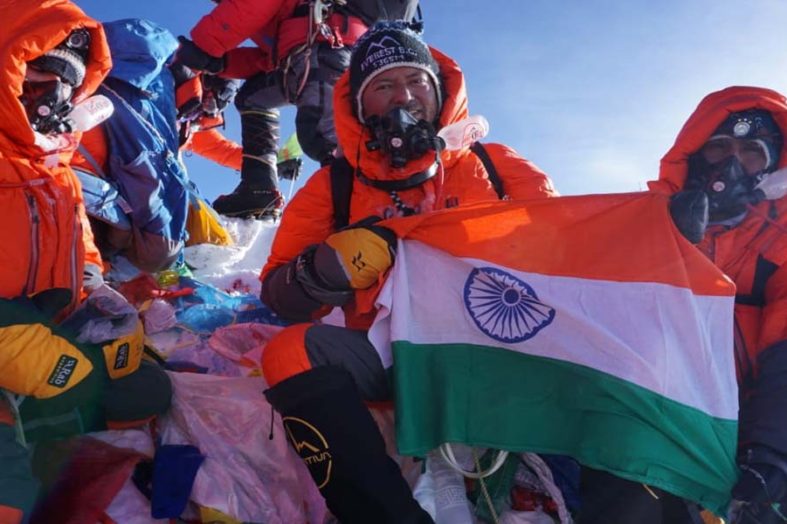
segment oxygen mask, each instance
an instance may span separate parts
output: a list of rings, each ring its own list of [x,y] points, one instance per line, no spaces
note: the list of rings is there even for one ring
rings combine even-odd
[[[73,90],[71,86],[57,79],[42,81],[24,81],[23,86],[23,93],[19,98],[25,109],[29,122],[33,130],[45,135],[65,132],[69,131],[65,118],[73,108],[71,101]]]
[[[370,116],[366,124],[374,137],[365,144],[369,151],[381,151],[389,156],[391,165],[395,168],[402,168],[411,160],[419,158],[430,151],[441,151],[444,147],[444,142],[438,137],[433,125],[425,120],[418,120],[404,108],[398,107],[382,116]]]
[[[766,174],[762,171],[751,175],[747,174],[740,160],[735,156],[730,156],[718,162],[712,163],[707,162],[701,155],[693,155],[689,162],[689,175],[684,189],[698,189],[704,191],[708,197],[710,222],[720,222],[740,215],[745,212],[748,205],[757,203],[761,199],[754,189]]]

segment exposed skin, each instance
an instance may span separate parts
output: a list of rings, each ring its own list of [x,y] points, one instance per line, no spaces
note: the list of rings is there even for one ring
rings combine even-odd
[[[767,150],[764,144],[760,140],[754,139],[740,139],[724,136],[712,137],[705,144],[700,151],[706,161],[712,164],[719,162],[731,156],[737,157],[747,174],[752,175],[760,172],[767,167]]]
[[[417,119],[432,122],[437,115],[437,99],[435,88],[428,74],[421,69],[412,67],[396,67],[378,74],[373,79],[363,91],[361,99],[365,119],[372,116],[381,116],[396,108],[403,108],[413,115]]]

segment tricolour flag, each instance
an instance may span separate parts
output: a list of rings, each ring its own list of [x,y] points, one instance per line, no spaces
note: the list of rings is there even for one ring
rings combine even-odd
[[[733,284],[672,226],[664,196],[640,193],[573,197],[518,203],[491,203],[405,219],[392,226],[400,235],[396,264],[377,300],[381,309],[369,335],[387,367],[393,363],[398,445],[402,454],[422,455],[446,441],[476,446],[569,455],[584,464],[697,501],[711,510],[723,511],[736,478],[737,392],[733,354]]]

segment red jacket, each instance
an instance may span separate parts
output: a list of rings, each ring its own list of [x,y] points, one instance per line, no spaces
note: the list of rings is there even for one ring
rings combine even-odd
[[[787,452],[787,427],[780,429],[787,414],[787,198],[759,203],[736,227],[711,226],[698,247],[735,282],[737,288],[735,306],[735,353],[741,392],[741,440],[759,442]],[[787,99],[776,91],[753,87],[731,87],[707,96],[687,121],[669,152],[662,159],[659,180],[648,185],[652,191],[675,193],[682,188],[686,178],[688,157],[700,149],[720,123],[732,112],[755,108],[770,111],[783,133],[787,137]],[[779,167],[787,166],[787,140],[780,154]]]
[[[334,232],[329,166],[316,172],[293,198],[286,208],[272,246],[270,255],[261,275],[263,282],[275,270],[288,263],[310,245],[321,242]],[[443,172],[416,187],[398,192],[400,198],[408,206],[424,212],[498,198],[481,160],[467,148],[456,151],[442,151],[441,156]],[[404,179],[427,168],[434,160],[433,152],[410,162],[403,168],[394,170],[380,151],[369,152],[364,144],[371,138],[368,130],[354,117],[349,91],[349,76],[346,71],[336,84],[334,95],[334,116],[339,144],[351,165],[358,166],[366,177],[382,180]],[[507,147],[499,144],[487,144],[486,148],[500,176],[506,191],[512,198],[521,199],[557,196],[551,181],[542,171]],[[439,119],[441,127],[468,117],[466,91],[464,77],[458,65],[448,57],[433,49],[432,53],[439,64],[446,94]],[[350,224],[373,215],[384,217],[390,216],[396,209],[389,193],[355,181],[350,202]],[[367,321],[353,318],[351,313],[347,323],[362,328]]]
[[[306,42],[309,28],[307,16],[295,16],[297,6],[309,4],[301,0],[224,0],[197,23],[190,33],[195,44],[210,55],[220,57],[226,54],[227,62],[222,75],[231,78],[247,78],[256,72],[273,70],[296,47]],[[368,27],[358,18],[333,15],[327,23],[336,40],[335,45],[352,45]],[[250,38],[259,49],[237,47]]]

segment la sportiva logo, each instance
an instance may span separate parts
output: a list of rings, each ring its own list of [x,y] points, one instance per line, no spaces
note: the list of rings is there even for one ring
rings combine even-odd
[[[305,420],[294,417],[283,417],[283,423],[288,436],[297,453],[307,465],[319,489],[323,488],[330,480],[332,465],[332,458],[327,441],[319,430]]]
[[[65,355],[61,355],[47,381],[48,384],[54,387],[61,388],[65,388],[73,374],[78,362],[76,358]]]

